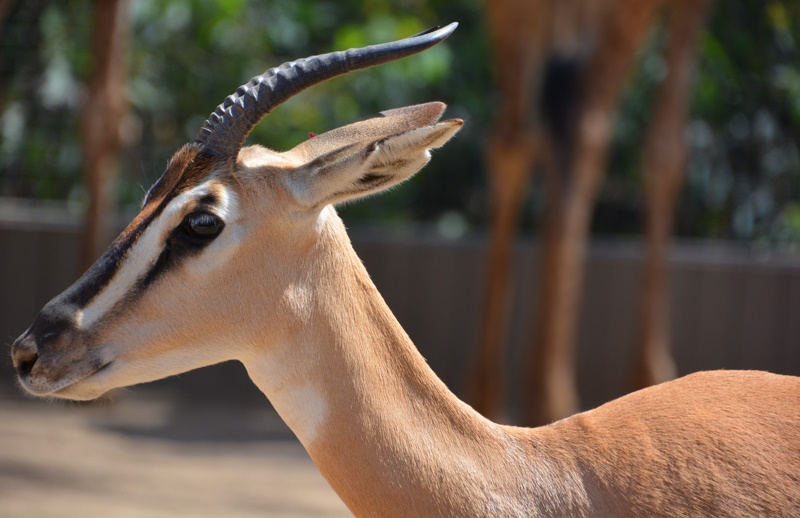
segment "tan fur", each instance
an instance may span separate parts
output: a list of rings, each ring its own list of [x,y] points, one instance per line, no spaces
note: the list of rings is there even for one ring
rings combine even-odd
[[[429,369],[380,297],[350,247],[339,221],[331,222],[330,238],[317,259],[322,266],[313,297],[319,306],[297,343],[328,344],[307,354],[315,356],[320,370],[307,374],[320,381],[322,391],[330,396],[331,410],[323,437],[306,448],[336,491],[357,515],[554,516],[790,516],[798,510],[800,491],[800,379],[757,372],[707,372],[641,391],[578,416],[535,430],[494,425],[455,398]]]
[[[438,122],[441,104],[406,109],[325,135],[283,154],[256,147],[243,150],[235,167],[225,173],[217,163],[203,175],[194,171],[156,190],[151,203],[169,203],[154,224],[175,226],[194,205],[190,189],[168,202],[165,198],[185,180],[199,189],[213,189],[230,204],[214,208],[225,216],[225,229],[211,245],[153,282],[145,292],[83,336],[85,342],[61,369],[81,369],[81,362],[106,361],[110,366],[51,395],[85,400],[117,386],[133,384],[228,359],[238,359],[301,440],[324,476],[354,513],[361,516],[787,516],[800,510],[800,379],[750,372],[723,372],[698,374],[636,393],[591,411],[540,429],[524,429],[495,425],[458,400],[428,367],[375,288],[350,243],[343,223],[325,201],[373,193],[375,175],[393,175],[388,184],[403,180],[427,162],[430,148],[440,146],[462,126],[459,120]],[[59,353],[40,343],[39,353],[58,363]],[[335,156],[333,163],[318,162],[321,156]],[[142,213],[154,215],[149,202]]]

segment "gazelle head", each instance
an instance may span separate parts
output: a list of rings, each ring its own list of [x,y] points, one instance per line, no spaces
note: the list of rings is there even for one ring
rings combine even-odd
[[[92,399],[112,388],[151,380],[241,356],[256,332],[262,345],[280,341],[288,333],[285,315],[296,309],[290,289],[297,275],[309,275],[308,252],[325,232],[328,239],[346,240],[331,204],[374,193],[407,179],[427,163],[430,149],[443,145],[463,125],[461,120],[438,121],[446,106],[432,103],[381,112],[380,116],[319,135],[286,152],[276,152],[257,146],[242,148],[248,134],[274,107],[306,88],[345,73],[398,59],[421,51],[445,39],[457,26],[453,24],[396,42],[306,58],[271,69],[237,89],[207,120],[196,140],[180,149],[171,159],[164,174],[148,192],[141,211],[103,255],[76,283],[47,304],[27,331],[12,344],[11,354],[22,386],[33,394],[73,399]],[[254,306],[274,322],[254,328]]]

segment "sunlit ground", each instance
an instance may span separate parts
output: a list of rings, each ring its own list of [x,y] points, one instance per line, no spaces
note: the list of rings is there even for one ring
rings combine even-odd
[[[89,406],[32,401],[19,397],[16,388],[0,385],[0,517],[175,517],[348,516],[347,510],[318,472],[297,440],[268,406],[190,404],[163,392],[145,388],[116,393],[111,400]]]

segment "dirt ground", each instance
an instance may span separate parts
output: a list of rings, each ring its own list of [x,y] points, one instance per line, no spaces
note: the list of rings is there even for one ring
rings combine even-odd
[[[264,399],[263,405],[233,405],[216,402],[192,405],[168,393],[139,388],[130,392],[119,392],[99,404],[81,405],[36,401],[20,397],[17,388],[0,386],[0,517],[156,517],[350,516],[347,510],[315,468],[305,451]]]

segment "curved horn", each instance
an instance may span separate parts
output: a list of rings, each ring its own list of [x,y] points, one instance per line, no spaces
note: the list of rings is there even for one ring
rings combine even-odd
[[[251,79],[247,84],[241,86],[221,103],[205,122],[196,140],[217,155],[236,157],[251,130],[272,110],[293,96],[310,87],[340,75],[392,61],[420,52],[444,40],[456,29],[458,23],[452,23],[443,28],[435,27],[416,35],[398,41],[314,56],[283,64]]]

